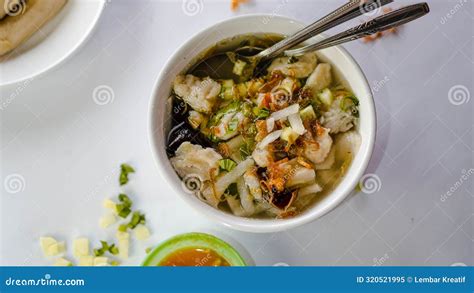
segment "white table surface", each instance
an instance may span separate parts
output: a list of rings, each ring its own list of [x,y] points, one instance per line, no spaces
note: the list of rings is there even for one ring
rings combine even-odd
[[[369,44],[357,41],[345,46],[363,68],[373,88],[378,113],[378,133],[375,151],[367,171],[380,179],[379,191],[353,194],[342,204],[323,218],[293,230],[270,234],[256,234],[237,232],[207,220],[178,198],[158,173],[149,148],[147,133],[147,110],[154,82],[165,61],[181,43],[200,30],[220,20],[246,13],[265,12],[285,15],[308,22],[321,16],[344,1],[284,0],[270,1],[258,0],[242,6],[238,12],[230,12],[229,1],[198,1],[199,8],[196,15],[187,15],[180,1],[139,1],[111,0],[108,4],[97,29],[89,41],[73,57],[56,69],[24,86],[18,84],[1,88],[2,103],[14,93],[15,98],[0,110],[1,120],[1,215],[0,265],[49,265],[53,261],[43,258],[37,240],[41,235],[50,235],[68,242],[70,248],[74,237],[85,236],[95,241],[113,239],[113,233],[98,228],[98,219],[103,214],[102,199],[117,196],[120,190],[117,181],[119,163],[128,162],[138,170],[125,190],[135,199],[137,207],[145,211],[154,237],[146,244],[133,243],[134,256],[124,264],[137,265],[145,255],[144,248],[179,233],[191,231],[210,232],[231,242],[258,265],[285,263],[289,265],[431,265],[474,264],[473,239],[473,102],[469,100],[473,89],[473,1],[429,1],[432,9],[430,15],[402,28],[399,33]],[[112,89],[114,99],[102,106],[94,102],[93,90],[104,85]],[[399,1],[391,7],[399,7],[415,1]]]

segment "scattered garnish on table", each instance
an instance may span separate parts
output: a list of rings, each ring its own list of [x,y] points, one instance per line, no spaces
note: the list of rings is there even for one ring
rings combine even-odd
[[[372,42],[385,36],[389,34],[395,34],[398,32],[397,28],[392,28],[382,32],[378,32],[374,34],[367,36],[363,38],[362,39],[363,42],[366,43]],[[390,12],[394,9],[390,8],[384,8],[383,10],[383,14],[385,14]]]
[[[146,226],[146,221],[145,214],[138,210],[132,210],[133,202],[129,196],[124,193],[120,193],[117,197],[117,201],[108,198],[103,201],[103,207],[108,210],[106,214],[99,219],[99,226],[103,229],[107,229],[112,226],[118,224],[115,235],[117,242],[113,242],[101,240],[99,247],[90,250],[90,239],[83,237],[76,238],[73,242],[73,249],[72,254],[77,260],[79,266],[106,266],[110,265],[115,266],[120,263],[116,258],[123,260],[129,258],[130,239],[130,231],[134,231],[134,236],[137,240],[144,241],[148,239],[151,235],[150,231]],[[45,257],[60,257],[54,261],[54,266],[73,266],[72,262],[63,257],[66,252],[66,245],[64,241],[58,241],[52,237],[46,236],[40,238],[40,245]],[[125,185],[128,181],[128,174],[135,172],[134,168],[126,164],[122,164],[119,180],[121,186]]]
[[[121,171],[119,179],[120,185],[124,185],[128,183],[129,180],[128,175],[131,173],[135,173],[135,172],[134,168],[127,164],[122,164],[121,167]]]
[[[241,4],[248,2],[248,0],[231,0],[231,10],[235,11],[236,10],[238,9]]]
[[[40,245],[44,255],[48,257],[60,255],[64,253],[66,249],[65,242],[63,241],[59,242],[55,239],[51,237],[40,237]]]

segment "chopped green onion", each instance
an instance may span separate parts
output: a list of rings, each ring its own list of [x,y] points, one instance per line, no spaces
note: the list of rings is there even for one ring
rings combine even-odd
[[[121,171],[120,175],[119,180],[120,185],[125,185],[129,180],[128,175],[135,172],[134,168],[127,164],[121,164]]]
[[[109,248],[108,250],[111,254],[116,255],[120,252],[119,251],[118,247],[115,246],[115,244],[112,244]]]
[[[359,102],[357,98],[353,96],[348,96],[344,98],[343,98],[340,103],[340,109],[344,111],[346,111],[350,110],[355,117],[359,117],[359,112],[358,108]]]
[[[264,108],[253,107],[253,112],[257,119],[262,119],[266,118],[270,115],[270,111],[268,109]]]
[[[115,255],[118,254],[118,248],[114,246],[116,245],[114,244],[110,245],[105,241],[100,241],[101,243],[101,248],[98,248],[93,250],[94,254],[96,257],[101,256],[105,254],[105,252],[109,252]]]
[[[219,167],[221,171],[225,171],[229,172],[237,166],[237,165],[233,160],[229,159],[223,159],[219,160]]]
[[[113,260],[110,262],[111,266],[118,266],[120,264],[117,260]]]
[[[126,204],[117,204],[116,206],[116,210],[118,214],[121,218],[125,218],[129,215],[131,211],[130,207],[125,205]]]
[[[129,207],[133,206],[132,205],[132,202],[130,198],[125,194],[119,194],[118,198],[120,202],[121,202],[125,205]]]
[[[234,116],[229,122],[228,127],[228,132],[232,132],[236,130],[239,124],[239,122],[240,122],[238,117]]]
[[[139,224],[145,224],[146,220],[145,219],[145,215],[139,212],[140,211],[135,211],[134,213],[133,211],[132,217],[130,221],[127,225],[128,228],[133,229]]]
[[[153,248],[154,247],[147,247],[145,250],[145,251],[147,254],[151,252]]]
[[[130,198],[125,194],[119,194],[118,198],[121,203],[116,205],[116,209],[117,213],[120,217],[125,218],[130,214],[131,210],[132,202]]]
[[[127,226],[126,224],[123,224],[119,226],[118,229],[120,232],[126,232],[128,227]]]
[[[239,148],[240,154],[242,159],[244,159],[251,155],[252,152],[251,151],[248,144],[246,143],[244,144]]]

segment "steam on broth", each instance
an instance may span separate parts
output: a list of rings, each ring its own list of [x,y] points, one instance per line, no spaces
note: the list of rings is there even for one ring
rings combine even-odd
[[[173,107],[173,124],[168,136],[167,151],[174,169],[189,189],[201,200],[214,207],[241,217],[274,218],[287,218],[297,215],[332,191],[344,176],[359,148],[361,138],[357,131],[359,116],[359,103],[339,73],[324,57],[312,52],[299,57],[281,57],[271,60],[256,70],[252,78],[239,82],[232,80],[212,80],[210,70],[233,70],[237,75],[245,64],[237,61],[232,68],[218,68],[217,64],[199,65],[199,60],[217,52],[224,52],[248,46],[267,48],[284,37],[272,34],[266,35],[239,36],[220,42],[202,54],[190,64],[188,71],[175,78],[171,95]]]

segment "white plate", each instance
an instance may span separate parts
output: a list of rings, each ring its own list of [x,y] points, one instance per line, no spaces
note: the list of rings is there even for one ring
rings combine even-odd
[[[52,20],[45,25],[28,40],[15,50],[7,60],[0,62],[0,86],[18,82],[35,77],[53,68],[65,60],[84,43],[95,27],[105,6],[105,0],[69,0],[59,14],[55,16]]]

